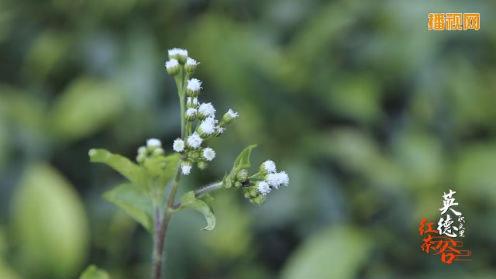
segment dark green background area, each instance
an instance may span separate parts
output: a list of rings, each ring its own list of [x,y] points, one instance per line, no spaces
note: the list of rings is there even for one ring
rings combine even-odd
[[[206,171],[196,171],[182,183],[182,192],[222,177],[240,151],[250,143],[260,144],[253,157],[256,163],[270,158],[290,174],[290,186],[273,192],[264,206],[253,206],[233,189],[216,195],[213,204],[219,226],[212,232],[200,231],[204,220],[192,211],[175,215],[167,241],[166,270],[169,279],[238,279],[463,278],[496,278],[496,91],[496,1],[414,1],[398,0],[380,1],[256,0],[252,1],[64,0],[0,0],[0,279],[73,279],[91,262],[109,271],[115,279],[148,278],[151,240],[144,230],[100,196],[123,179],[106,167],[89,163],[87,152],[92,147],[105,148],[132,158],[148,137],[160,137],[169,153],[173,139],[179,136],[179,111],[174,82],[164,71],[168,48],[183,47],[201,63],[196,76],[205,82],[201,100],[214,102],[219,114],[233,107],[241,116],[213,146],[218,156]],[[445,266],[438,257],[422,254],[417,225],[423,216],[437,223],[442,193],[454,188],[467,224],[465,246],[473,252],[472,261]],[[481,12],[481,30],[477,32],[427,32],[428,12]]]

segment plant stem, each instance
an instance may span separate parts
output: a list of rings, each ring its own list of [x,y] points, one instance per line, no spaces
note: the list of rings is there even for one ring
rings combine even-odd
[[[168,226],[172,216],[172,209],[174,202],[181,175],[179,167],[170,192],[168,197],[167,206],[162,214],[157,209],[155,216],[155,227],[153,255],[152,270],[152,279],[163,279],[162,274],[162,269],[163,257],[165,249],[165,242]]]
[[[171,190],[169,194],[166,207],[162,210],[161,206],[157,207],[155,214],[155,225],[153,241],[152,270],[152,279],[164,279],[162,276],[162,269],[163,257],[165,249],[165,242],[168,226],[171,219],[172,215],[176,192],[178,188],[181,175],[181,168],[178,167],[174,181],[173,181]],[[185,84],[187,76],[183,68],[175,79],[178,92],[180,107],[181,131],[181,137],[185,138],[186,133],[185,126]]]
[[[209,192],[217,190],[222,188],[223,187],[223,183],[222,181],[218,181],[207,185],[195,191],[195,196],[198,198],[202,197],[208,193]]]

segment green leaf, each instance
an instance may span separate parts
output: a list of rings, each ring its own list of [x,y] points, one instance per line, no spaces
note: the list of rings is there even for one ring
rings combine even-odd
[[[195,210],[199,212],[204,216],[207,223],[207,226],[202,229],[211,231],[215,228],[216,220],[215,216],[212,211],[209,205],[205,202],[195,197],[194,191],[190,191],[181,197],[181,205],[180,210],[183,209],[190,208]]]
[[[116,205],[127,213],[131,217],[145,227],[149,231],[151,232],[153,227],[153,208],[151,199],[146,193],[144,188],[135,186],[135,185],[125,183],[120,185],[105,193],[104,198],[108,201]]]
[[[13,200],[14,235],[20,253],[21,265],[27,278],[41,277],[46,278],[69,278],[75,271],[79,269],[86,256],[88,245],[88,228],[87,217],[81,200],[74,188],[58,171],[49,165],[40,163],[31,166],[25,170],[23,177]]]
[[[257,145],[255,144],[247,147],[238,155],[233,165],[233,167],[230,173],[224,177],[223,182],[226,188],[230,188],[232,186],[232,182],[234,181],[237,174],[240,170],[249,168],[251,165],[250,159],[252,151]]]
[[[239,170],[249,168],[251,165],[250,159],[252,150],[258,145],[254,144],[247,147],[239,154],[234,163],[234,169],[237,169],[239,172]]]
[[[110,277],[107,272],[93,265],[90,265],[82,274],[80,277],[80,279],[110,279]]]
[[[329,278],[350,279],[354,278],[359,271],[362,265],[367,259],[371,246],[370,240],[353,228],[333,228],[325,230],[310,238],[293,254],[283,269],[282,275],[282,279],[321,278]]]
[[[121,93],[121,90],[118,85],[114,83],[85,78],[74,81],[57,101],[51,114],[54,131],[62,138],[68,140],[72,140],[88,136],[94,133],[116,119],[124,109],[124,99]]]
[[[146,159],[144,163],[145,168],[148,176],[152,178],[157,180],[159,186],[162,191],[169,182],[173,179],[177,172],[180,162],[180,155],[175,153],[167,156],[159,156]]]
[[[103,163],[109,166],[121,174],[134,184],[138,186],[145,187],[145,179],[144,174],[141,168],[136,164],[131,161],[125,157],[117,154],[114,154],[104,149],[91,149],[89,152],[90,161],[92,162]]]

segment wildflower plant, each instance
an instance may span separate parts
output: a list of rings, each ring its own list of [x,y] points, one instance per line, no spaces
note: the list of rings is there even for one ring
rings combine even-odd
[[[144,227],[153,236],[152,279],[162,278],[162,266],[167,228],[173,215],[183,209],[193,209],[199,212],[205,217],[206,223],[205,230],[214,230],[216,220],[212,210],[206,201],[206,197],[216,190],[233,189],[241,193],[246,199],[255,204],[262,204],[272,190],[288,185],[289,181],[288,175],[283,171],[277,173],[276,164],[270,160],[263,162],[255,172],[250,173],[250,157],[255,145],[251,145],[245,148],[234,161],[233,166],[222,179],[188,192],[176,200],[176,194],[180,185],[181,177],[188,175],[197,168],[203,170],[219,155],[208,145],[210,141],[224,134],[229,125],[240,116],[231,108],[224,113],[220,120],[216,119],[216,108],[209,102],[199,102],[202,95],[202,82],[192,76],[200,63],[188,56],[188,50],[175,48],[168,51],[169,60],[165,62],[166,72],[175,79],[180,106],[181,134],[170,144],[171,152],[166,151],[168,147],[162,145],[161,140],[152,138],[146,141],[145,145],[138,148],[135,162],[117,154],[112,153],[104,149],[90,149],[89,154],[91,162],[106,164],[124,176],[128,180],[104,194],[105,198],[119,207]]]

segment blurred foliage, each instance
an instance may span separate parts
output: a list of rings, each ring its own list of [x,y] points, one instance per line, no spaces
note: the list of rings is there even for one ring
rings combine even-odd
[[[211,202],[217,218],[217,228],[210,232],[197,230],[202,221],[197,214],[186,211],[173,218],[167,244],[166,271],[170,278],[463,278],[495,278],[496,270],[495,168],[496,164],[496,29],[494,1],[392,0],[373,1],[341,0],[208,1],[204,0],[168,1],[138,0],[70,1],[0,0],[0,279],[76,278],[90,262],[105,268],[113,278],[141,278],[149,271],[150,241],[145,231],[100,197],[104,192],[124,181],[109,169],[88,163],[87,153],[90,147],[103,147],[132,159],[146,138],[158,137],[168,146],[179,133],[178,108],[173,80],[165,74],[163,65],[168,47],[185,47],[200,61],[199,78],[204,80],[205,92],[221,112],[231,106],[242,115],[222,142],[212,143],[219,157],[206,172],[196,172],[185,180],[181,191],[186,192],[225,175],[241,147],[258,142],[254,160],[265,160],[259,154],[266,154],[290,173],[291,186],[273,194],[265,205],[258,207],[227,191]],[[473,252],[473,260],[448,268],[420,251],[416,227],[421,217],[436,219],[442,192],[450,188],[458,190],[457,197],[468,224],[466,244]],[[481,12],[482,28],[479,32],[426,32],[427,12]]]

